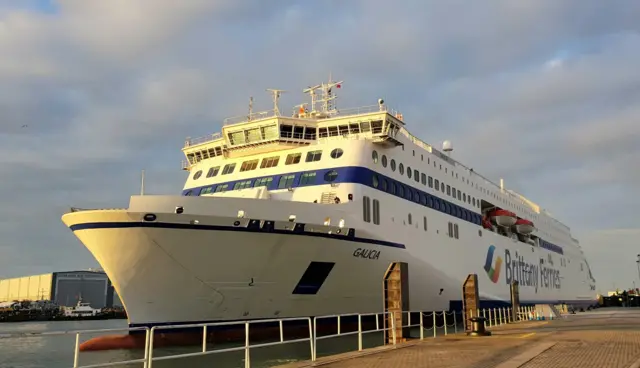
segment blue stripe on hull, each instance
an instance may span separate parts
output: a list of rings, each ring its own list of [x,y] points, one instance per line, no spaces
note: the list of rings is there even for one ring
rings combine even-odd
[[[339,183],[363,185],[407,201],[418,204],[481,227],[481,221],[482,217],[477,208],[468,209],[456,203],[463,202],[457,198],[455,202],[440,197],[440,191],[433,189],[438,195],[431,194],[414,185],[409,185],[365,167],[354,166],[292,172],[288,172],[267,176],[259,176],[223,182],[185,189],[183,190],[182,195],[199,195],[205,188],[210,189],[209,193],[214,193],[216,187],[223,185],[228,185],[228,191],[233,190],[235,184],[250,181],[252,187],[257,179],[274,178],[266,186],[268,190],[273,190]],[[564,254],[562,247],[541,239],[540,247],[559,254]],[[294,174],[294,181],[282,188],[279,187],[279,178]],[[316,172],[315,181],[307,181],[301,183],[302,174]],[[325,175],[332,171],[338,174],[330,182],[324,180]],[[402,187],[402,194],[397,190],[390,189]],[[427,189],[427,184],[422,182],[423,188]],[[472,203],[465,203],[466,206],[472,206]],[[418,184],[422,183],[420,182],[413,180]]]
[[[405,245],[403,244],[376,239],[357,237],[354,230],[352,235],[342,235],[304,231],[296,232],[271,228],[266,229],[264,228],[239,227],[230,226],[175,223],[155,222],[96,222],[92,223],[84,223],[69,226],[72,231],[76,231],[94,229],[111,229],[134,228],[156,228],[197,230],[212,231],[231,231],[240,232],[263,233],[279,234],[295,236],[305,236],[325,238],[352,242],[373,244],[383,246],[405,249]]]

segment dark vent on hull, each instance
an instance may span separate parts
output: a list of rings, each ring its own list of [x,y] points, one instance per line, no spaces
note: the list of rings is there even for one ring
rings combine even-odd
[[[335,264],[334,262],[318,262],[312,261],[294,289],[292,293],[294,294],[311,295],[315,295],[319,290],[325,281]]]

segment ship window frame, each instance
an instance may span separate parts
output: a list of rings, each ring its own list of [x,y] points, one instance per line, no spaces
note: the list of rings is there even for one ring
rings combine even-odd
[[[402,175],[404,175],[404,167],[403,163],[400,163],[398,167],[399,173]]]
[[[234,171],[236,167],[236,163],[230,163],[226,165],[225,165],[223,169],[222,175],[232,174]]]
[[[339,174],[337,171],[332,169],[333,170],[327,171],[324,175],[324,179],[326,182],[333,183],[338,178]]]
[[[410,180],[412,177],[413,172],[411,167],[409,166],[408,165],[406,172],[407,172],[407,176]]]
[[[262,186],[269,187],[270,185],[273,181],[273,176],[269,177],[265,177],[256,179],[253,184],[253,187],[260,187]]]
[[[379,178],[377,174],[373,174],[372,177],[372,185],[374,188],[378,188],[380,183],[380,182]]]
[[[375,199],[373,201],[373,223],[376,225],[380,225],[380,205],[379,200]]]
[[[316,162],[321,160],[322,156],[322,150],[315,150],[311,151],[308,151],[305,160],[305,162]]]
[[[412,225],[412,215],[410,212],[408,215],[408,224],[411,225]]]
[[[214,167],[210,167],[206,175],[206,178],[209,178],[217,176],[220,170],[220,166],[216,166]]]
[[[341,157],[344,153],[344,150],[340,148],[334,148],[330,153],[330,157],[333,159],[337,159]]]
[[[363,221],[369,223],[371,222],[371,204],[370,197],[364,195],[363,200]]]
[[[281,175],[278,181],[278,189],[288,189],[292,187],[295,181],[295,174],[290,174],[286,175]]]
[[[280,156],[270,156],[272,157],[267,157],[263,158],[260,164],[260,168],[262,169],[267,168],[277,167],[279,163]]]
[[[432,176],[428,176],[428,186],[429,188],[433,188],[433,178]]]
[[[312,171],[310,172],[306,172],[301,174],[298,186],[306,186],[315,184],[317,176],[317,172],[316,171]]]
[[[198,170],[192,177],[193,180],[197,180],[201,177],[203,172],[202,170]]]
[[[427,217],[425,216],[423,216],[423,225],[424,231],[428,231],[428,226]]]
[[[302,154],[302,153],[297,152],[299,153],[294,153],[288,154],[285,160],[285,165],[292,165],[299,164],[301,160]]]
[[[371,155],[373,163],[376,164],[378,163],[378,159],[379,159],[377,150],[373,150],[372,153],[372,157]]]
[[[381,159],[381,163],[384,168],[386,168],[388,164],[388,160],[387,156],[383,154]]]
[[[258,168],[259,160],[260,159],[251,159],[253,160],[249,160],[242,162],[240,170],[240,172],[244,172],[256,170]]]
[[[454,233],[454,237],[455,239],[459,239],[459,229],[458,224],[454,224],[453,227]]]
[[[394,172],[396,171],[396,163],[395,159],[391,159],[390,162],[390,167],[393,173]]]

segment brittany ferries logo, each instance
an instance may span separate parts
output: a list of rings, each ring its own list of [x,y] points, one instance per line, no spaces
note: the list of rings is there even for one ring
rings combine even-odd
[[[484,268],[488,276],[493,283],[497,283],[499,279],[501,268],[502,262],[502,258],[499,256],[496,257],[495,266],[492,266],[495,249],[495,245],[491,245],[488,249],[487,256]]]

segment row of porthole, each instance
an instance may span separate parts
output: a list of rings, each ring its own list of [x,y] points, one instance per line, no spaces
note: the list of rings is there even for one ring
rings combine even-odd
[[[330,156],[331,158],[336,159],[340,158],[343,155],[344,151],[340,148],[336,148],[331,151]],[[195,180],[199,179],[202,175],[203,171],[199,170],[193,175],[192,179]],[[207,177],[212,177],[217,175],[217,171],[216,174],[212,175],[207,175]],[[262,160],[273,158],[271,157],[266,157]],[[209,171],[210,171],[210,173],[213,168],[212,166]],[[274,167],[276,166],[269,166],[269,168]]]
[[[466,201],[453,195],[453,197],[465,203],[472,204],[473,201],[473,207],[481,208],[481,203],[479,199],[477,200],[470,195],[466,195],[466,193],[463,195],[469,199]],[[388,162],[387,156],[383,154],[381,160],[382,165],[385,169],[389,164],[392,171],[395,172],[396,168],[396,162],[393,158]],[[413,178],[416,182],[420,183],[420,172],[407,166],[407,175],[409,179]],[[379,159],[377,150],[373,150],[372,155],[373,162],[377,164]],[[404,166],[401,162],[397,167],[400,174],[404,175],[405,170]],[[444,194],[445,192],[444,190],[445,184],[443,180],[441,188],[434,188],[433,186],[429,185],[429,187],[437,191],[441,190]],[[422,173],[422,184],[427,185],[427,180],[423,177],[426,175]],[[430,177],[429,183],[433,180],[439,180],[434,178]]]

